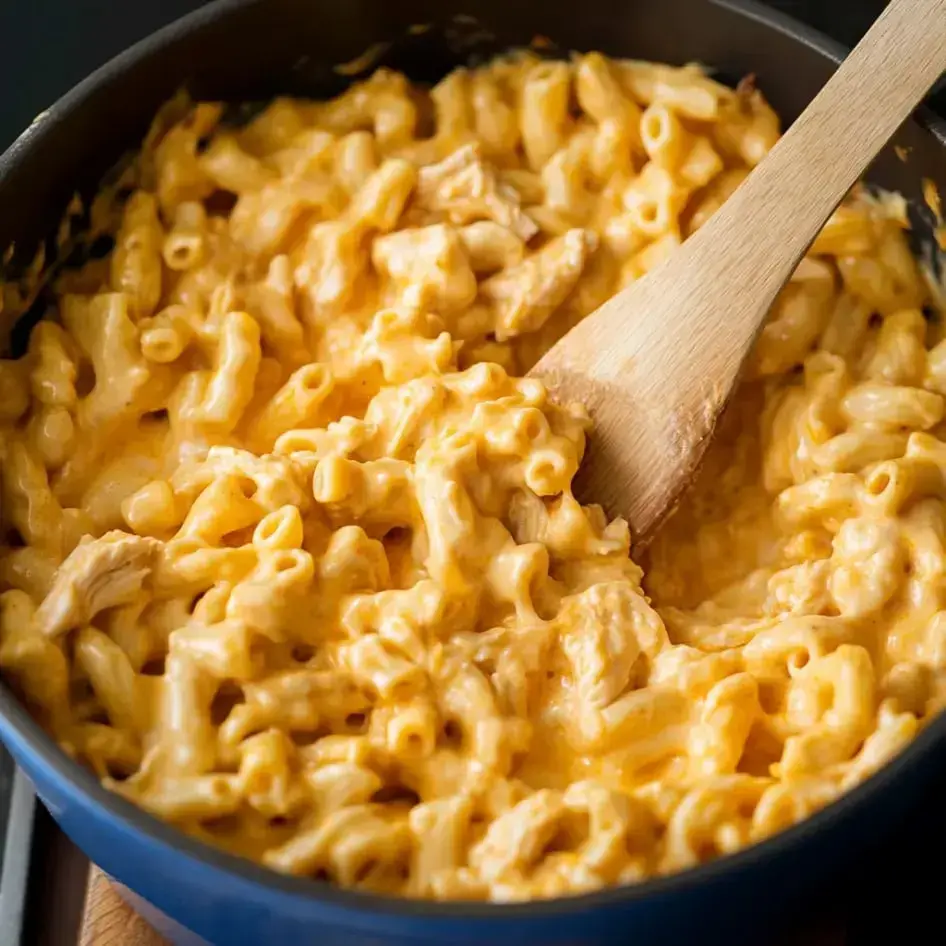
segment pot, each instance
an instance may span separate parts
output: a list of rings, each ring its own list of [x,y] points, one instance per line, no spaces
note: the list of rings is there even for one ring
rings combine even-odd
[[[514,0],[219,0],[168,26],[103,66],[34,122],[0,159],[0,247],[14,242],[20,262],[31,258],[38,243],[53,233],[73,192],[90,193],[117,158],[141,140],[155,111],[183,85],[197,98],[258,102],[279,93],[321,98],[339,93],[352,79],[332,68],[383,42],[372,65],[394,66],[418,81],[434,81],[459,64],[528,44],[538,33],[563,55],[573,49],[677,63],[699,61],[715,68],[726,82],[754,72],[763,91],[786,122],[798,114],[830,75],[845,51],[818,34],[749,0],[547,0],[540,4]],[[130,894],[138,908],[178,943],[224,946],[406,946],[420,943],[567,946],[590,944],[760,941],[803,899],[864,850],[872,838],[891,830],[942,771],[946,750],[946,715],[934,720],[899,757],[852,792],[803,823],[747,850],[673,876],[566,899],[509,905],[419,902],[384,898],[285,876],[202,845],[102,788],[94,776],[60,751],[5,686],[0,685],[0,737],[35,784],[38,795],[67,834]],[[916,234],[930,233],[922,211],[921,180],[928,177],[946,189],[946,127],[921,109],[877,160],[867,176],[872,183],[904,193],[918,211]],[[11,338],[14,350],[21,345],[28,326],[18,325]],[[427,32],[407,31],[412,24],[434,24]]]

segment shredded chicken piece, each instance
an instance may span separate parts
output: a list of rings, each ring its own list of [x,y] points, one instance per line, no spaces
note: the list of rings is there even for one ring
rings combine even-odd
[[[482,160],[478,144],[468,144],[458,149],[438,164],[423,167],[419,170],[415,199],[417,207],[430,212],[445,214],[450,223],[460,226],[477,220],[491,220],[509,229],[525,242],[538,232],[537,226],[520,208],[519,194],[512,186],[500,182],[493,168]]]
[[[561,617],[563,627],[561,647],[569,662],[584,711],[602,710],[620,696],[632,681],[632,669],[641,656],[649,663],[667,643],[667,636],[661,619],[639,592],[628,585],[615,582],[606,584],[597,584],[565,600]]]
[[[97,539],[85,537],[58,569],[51,591],[35,614],[37,625],[46,636],[53,636],[89,623],[97,613],[105,609],[130,603],[138,599],[144,582],[150,573],[161,545],[158,540],[128,534],[116,529]]]
[[[480,285],[480,294],[483,300],[494,307],[496,313],[495,326],[496,340],[501,341],[540,328],[574,288],[583,271],[589,255],[596,248],[597,240],[593,230],[571,229],[516,266],[503,270]]]
[[[459,235],[453,227],[443,224],[436,224],[426,227],[404,229],[376,239],[372,249],[372,257],[375,267],[390,283],[395,304],[411,309],[428,309],[442,315],[466,309],[476,297],[477,284]]]

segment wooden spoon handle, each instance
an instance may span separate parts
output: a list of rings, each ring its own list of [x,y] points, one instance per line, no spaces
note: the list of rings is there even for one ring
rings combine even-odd
[[[750,284],[755,299],[774,297],[818,233],[829,215],[946,68],[946,0],[892,0],[888,7],[800,117],[718,213],[682,249],[696,263],[689,270],[700,277],[705,292],[707,275]],[[747,305],[742,312],[749,319],[759,319],[758,309]],[[754,338],[754,328],[746,324],[748,342]]]

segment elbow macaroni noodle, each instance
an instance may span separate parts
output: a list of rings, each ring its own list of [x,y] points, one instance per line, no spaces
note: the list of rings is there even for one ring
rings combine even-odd
[[[61,278],[55,315],[34,328],[25,358],[0,362],[3,546],[0,562],[0,668],[49,731],[118,793],[201,839],[285,872],[410,897],[510,900],[563,895],[672,872],[740,848],[803,819],[884,764],[943,704],[946,693],[946,340],[906,241],[899,205],[857,190],[835,213],[775,305],[744,384],[692,491],[650,548],[643,570],[630,559],[628,526],[572,496],[589,424],[581,406],[552,404],[540,382],[522,376],[542,352],[619,288],[646,273],[710,217],[778,138],[778,119],[749,82],[731,91],[698,71],[590,54],[559,63],[521,55],[454,72],[427,94],[384,69],[328,103],[278,99],[241,129],[222,126],[220,106],[202,103],[151,143],[142,185],[128,198],[110,257]],[[434,134],[417,135],[428,109]]]

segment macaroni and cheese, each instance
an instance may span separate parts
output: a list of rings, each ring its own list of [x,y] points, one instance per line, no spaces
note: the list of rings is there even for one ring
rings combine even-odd
[[[66,751],[92,768],[111,789],[198,838],[287,873],[411,897],[511,900],[576,893],[680,870],[742,847],[803,819],[884,764],[943,705],[946,683],[946,342],[906,239],[903,204],[856,190],[836,212],[779,298],[699,481],[637,566],[626,524],[576,500],[571,489],[590,424],[580,405],[556,404],[527,372],[542,352],[621,287],[643,276],[713,214],[778,139],[779,121],[750,81],[730,90],[694,68],[607,59],[593,52],[563,63],[522,54],[454,72],[428,92],[383,69],[328,103],[278,99],[240,128],[223,123],[221,105],[204,103],[150,136],[109,255],[59,277],[55,309],[33,329],[25,357],[0,362],[2,473],[1,671]]]

